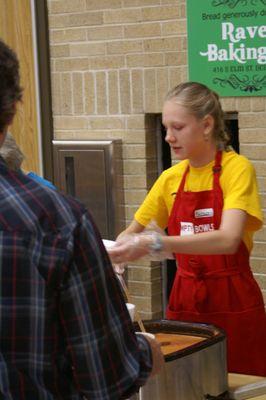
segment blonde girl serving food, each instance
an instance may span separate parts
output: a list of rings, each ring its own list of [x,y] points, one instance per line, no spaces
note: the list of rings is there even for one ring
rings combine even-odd
[[[129,262],[144,256],[165,253],[174,253],[177,263],[177,270],[168,305],[167,319],[199,322],[215,324],[225,330],[228,338],[228,371],[266,376],[266,316],[261,292],[251,272],[249,260],[253,242],[253,235],[262,225],[262,217],[254,168],[245,157],[236,153],[228,147],[228,137],[224,130],[223,114],[218,95],[202,84],[189,82],[179,85],[168,93],[163,108],[163,123],[166,129],[166,140],[177,157],[181,161],[161,174],[136,213],[134,219],[127,229],[118,236],[116,246],[108,251],[114,263]],[[168,236],[143,230],[154,219],[161,228],[168,228]]]

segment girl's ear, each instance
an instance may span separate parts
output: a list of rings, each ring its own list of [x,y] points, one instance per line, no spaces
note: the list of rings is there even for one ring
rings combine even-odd
[[[209,133],[213,132],[214,126],[214,118],[210,115],[209,114],[205,116],[203,120],[204,132],[206,134],[211,134]]]

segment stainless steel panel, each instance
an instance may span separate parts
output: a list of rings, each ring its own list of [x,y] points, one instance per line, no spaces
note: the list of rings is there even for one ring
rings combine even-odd
[[[106,141],[53,141],[55,174],[55,182],[56,186],[66,193],[77,198],[88,207],[98,227],[103,238],[110,239],[114,239],[123,228],[123,204],[122,171],[121,142],[120,140]]]
[[[175,321],[161,320],[155,321],[144,321],[145,328],[148,332],[155,333],[160,332],[184,334],[203,337],[204,341],[188,347],[170,355],[166,355],[164,367],[161,372],[157,375],[148,379],[147,383],[140,389],[139,398],[141,400],[202,400],[218,398],[227,398],[228,385],[227,374],[226,349],[226,338],[224,332],[211,325]]]
[[[204,400],[213,397],[217,397],[228,390],[226,363],[225,350],[225,342],[218,342],[209,347],[181,358],[172,361],[166,362],[163,369],[160,374],[149,379],[145,386],[140,389],[140,400]]]

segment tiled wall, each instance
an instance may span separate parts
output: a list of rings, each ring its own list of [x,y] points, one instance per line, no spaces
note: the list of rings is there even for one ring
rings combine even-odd
[[[163,97],[170,88],[182,81],[187,80],[186,1],[180,0],[48,0],[52,80],[53,109],[55,133],[56,139],[122,139],[123,143],[125,207],[126,223],[131,220],[135,211],[144,198],[156,175],[155,131],[153,114],[161,112]],[[239,121],[241,152],[253,161],[257,171],[264,210],[266,206],[266,109],[264,97],[228,98],[221,100],[225,111],[238,111]],[[141,310],[143,318],[160,317],[162,308],[161,295],[161,274],[159,264],[139,263],[129,267],[129,287],[134,300]],[[266,295],[266,233],[265,229],[257,233],[252,260],[253,270],[260,285]]]

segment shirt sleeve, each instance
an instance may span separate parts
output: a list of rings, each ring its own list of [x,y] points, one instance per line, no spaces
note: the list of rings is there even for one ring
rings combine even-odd
[[[129,316],[122,293],[112,267],[97,230],[87,212],[75,230],[73,243],[71,259],[66,267],[66,272],[61,286],[60,301],[60,313],[67,344],[67,350],[71,359],[74,383],[79,393],[89,399],[96,400],[123,399],[134,393],[146,382],[152,367],[152,356],[148,342],[143,338],[135,335],[134,328]]]
[[[229,174],[225,178],[226,183],[224,191],[224,210],[235,208],[237,209],[241,209],[247,212],[248,216],[246,230],[255,231],[261,228],[263,219],[259,195],[255,170],[252,164],[245,158],[241,156],[240,162],[231,169]]]

